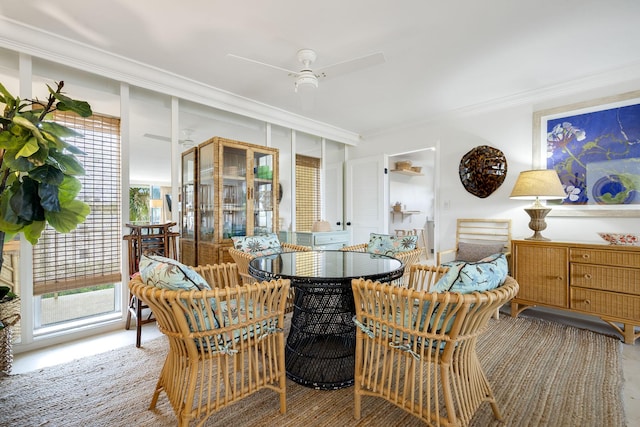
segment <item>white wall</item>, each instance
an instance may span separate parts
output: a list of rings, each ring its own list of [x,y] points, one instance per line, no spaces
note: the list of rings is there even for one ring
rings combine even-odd
[[[435,122],[421,124],[367,137],[356,147],[350,149],[350,159],[380,154],[389,154],[389,146],[396,152],[415,150],[440,143],[440,173],[436,180],[439,184],[437,190],[436,223],[439,248],[444,249],[452,247],[455,241],[455,222],[457,218],[512,218],[514,238],[529,237],[532,233],[528,226],[529,217],[523,210],[531,202],[508,199],[510,192],[520,171],[532,168],[532,116],[535,111],[635,90],[640,86],[640,79],[581,91],[553,99],[538,99],[516,105],[497,106],[487,111],[462,114]],[[493,194],[483,199],[473,196],[464,189],[458,175],[459,162],[463,155],[478,145],[489,145],[503,151],[507,160],[508,168],[505,182]],[[602,242],[596,233],[600,231],[619,232],[640,232],[640,218],[584,217],[570,217],[548,216],[547,229],[541,234],[554,240]]]

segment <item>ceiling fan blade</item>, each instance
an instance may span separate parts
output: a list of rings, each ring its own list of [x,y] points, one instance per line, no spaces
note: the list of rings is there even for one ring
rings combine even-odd
[[[171,142],[171,138],[165,136],[153,134],[146,133],[142,136],[151,139],[153,139],[166,142]],[[178,142],[183,146],[188,148],[194,146],[195,144],[193,140],[192,140],[190,136],[187,136],[187,137],[183,139],[179,139]]]
[[[297,76],[299,72],[290,70],[277,66],[266,63],[248,58],[240,56],[233,54],[227,54],[229,57],[249,62],[264,66],[285,72],[293,76]]]
[[[142,136],[151,139],[153,139],[167,142],[171,142],[171,138],[169,137],[158,135],[146,133]]]
[[[375,53],[337,63],[314,70],[314,72],[318,77],[325,78],[337,77],[341,75],[361,70],[373,66],[387,62],[382,52]]]

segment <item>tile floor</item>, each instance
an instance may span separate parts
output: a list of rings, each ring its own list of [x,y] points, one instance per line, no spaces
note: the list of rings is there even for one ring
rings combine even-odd
[[[135,330],[122,330],[107,333],[78,341],[15,355],[12,373],[17,374],[67,362],[77,358],[87,356],[119,347],[135,344]],[[640,426],[640,339],[634,346],[621,344],[622,348],[622,364],[624,379],[623,392],[625,409],[627,418],[627,427],[635,427]],[[522,315],[539,317],[609,334],[613,331],[608,325],[595,318],[570,316],[565,316],[561,312],[541,309],[528,309]],[[142,343],[161,335],[155,323],[143,325]],[[508,315],[508,308],[505,307],[503,315]]]

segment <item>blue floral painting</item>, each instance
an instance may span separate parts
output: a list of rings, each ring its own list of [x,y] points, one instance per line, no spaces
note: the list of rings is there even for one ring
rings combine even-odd
[[[547,168],[556,170],[568,196],[561,203],[567,205],[584,205],[588,204],[619,205],[640,204],[640,104],[636,104],[588,113],[554,119],[547,121]]]

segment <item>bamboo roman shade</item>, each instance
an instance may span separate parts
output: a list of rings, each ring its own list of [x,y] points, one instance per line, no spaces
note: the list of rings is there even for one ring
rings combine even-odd
[[[296,231],[311,231],[313,223],[321,219],[320,177],[321,159],[297,154],[296,157]]]
[[[78,177],[82,183],[82,189],[78,198],[91,206],[91,212],[84,223],[79,225],[77,229],[67,234],[58,233],[52,227],[47,226],[38,242],[33,248],[33,269],[34,295],[38,295],[89,286],[121,282],[121,199],[120,120],[116,118],[94,115],[85,119],[71,113],[55,112],[56,121],[83,134],[84,138],[72,138],[67,141],[86,152],[86,156],[78,156],[86,171],[86,175]]]

